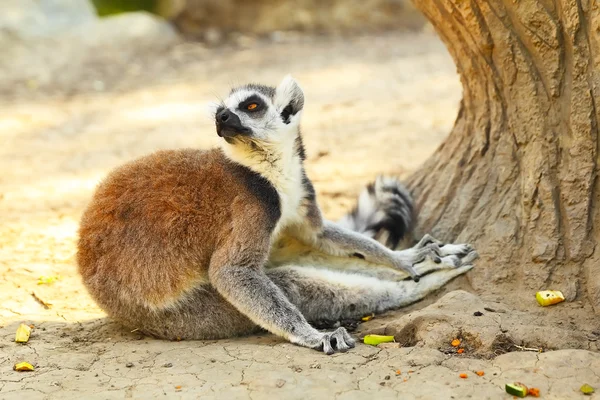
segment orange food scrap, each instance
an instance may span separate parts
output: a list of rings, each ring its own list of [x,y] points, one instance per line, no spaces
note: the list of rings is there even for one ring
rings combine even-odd
[[[454,347],[458,347],[461,343],[462,342],[458,339],[454,339],[451,343],[452,346]]]
[[[176,391],[177,390],[181,390],[182,386],[180,385],[176,385],[178,386],[175,386]]]
[[[408,378],[404,378],[403,381],[403,382],[407,382],[408,380]]]
[[[465,373],[462,373],[458,376],[463,379],[467,379],[468,377],[469,376]]]
[[[485,372],[484,374],[484,371],[476,371],[476,374],[479,376],[484,376]]]
[[[464,353],[464,349],[462,348],[461,348],[457,350],[457,353],[460,354]]]
[[[408,373],[413,373],[414,371],[413,370],[409,370]]]
[[[397,369],[395,373],[397,374],[395,375],[401,375],[401,370],[399,369],[398,370]]]
[[[528,391],[528,395],[530,395],[534,397],[539,397],[540,395],[540,390],[537,388],[529,388]]]

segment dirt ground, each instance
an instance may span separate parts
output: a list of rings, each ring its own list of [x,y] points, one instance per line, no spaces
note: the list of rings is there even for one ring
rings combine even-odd
[[[107,319],[81,286],[74,262],[76,233],[80,216],[98,181],[117,165],[158,149],[215,146],[218,139],[207,107],[233,85],[253,81],[275,84],[290,71],[303,85],[307,99],[303,127],[308,154],[308,173],[314,182],[326,217],[337,218],[349,209],[361,186],[380,172],[406,176],[430,156],[452,126],[461,96],[460,83],[445,48],[432,33],[383,35],[350,39],[297,38],[286,43],[256,42],[210,49],[198,44],[183,43],[167,51],[123,62],[81,64],[80,69],[62,71],[52,83],[16,80],[3,86],[0,101],[0,366],[0,399],[117,398],[214,398],[390,399],[511,398],[504,393],[504,383],[518,381],[541,389],[543,399],[583,398],[578,389],[585,382],[600,389],[599,324],[588,305],[576,301],[541,310],[534,302],[516,305],[508,294],[473,289],[465,277],[453,281],[443,292],[407,309],[385,314],[359,326],[356,336],[369,332],[395,334],[401,348],[379,348],[360,345],[349,353],[330,356],[295,346],[268,334],[226,341],[174,342],[154,340],[126,330]],[[14,332],[21,321],[36,326],[27,345],[14,344]],[[36,365],[35,372],[14,372],[12,366],[22,360]],[[60,276],[54,283],[37,285],[39,276]],[[462,339],[463,355],[448,344],[455,337]]]

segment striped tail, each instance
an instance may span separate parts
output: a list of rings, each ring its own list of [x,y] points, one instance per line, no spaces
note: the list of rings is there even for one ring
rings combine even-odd
[[[414,205],[413,199],[407,188],[395,178],[380,176],[362,191],[353,210],[338,222],[342,226],[375,239],[390,248],[395,249],[403,238],[411,232],[415,222]]]

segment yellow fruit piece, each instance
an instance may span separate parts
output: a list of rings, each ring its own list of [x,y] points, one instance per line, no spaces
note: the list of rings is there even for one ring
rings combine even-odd
[[[59,279],[61,278],[58,276],[40,276],[37,282],[38,285],[45,284],[49,284],[53,283]]]
[[[361,318],[362,321],[366,322],[371,320],[372,318],[373,320],[374,314],[372,314]]]
[[[541,306],[547,306],[559,303],[565,301],[564,295],[560,291],[548,290],[543,291],[538,291],[536,294],[536,298],[538,302]]]
[[[25,362],[21,362],[14,365],[13,369],[16,371],[34,371],[34,366],[29,363]]]
[[[381,343],[393,342],[395,341],[394,336],[390,336],[376,335],[372,334],[374,335],[366,335],[363,340],[365,344],[376,346]]]
[[[595,391],[595,389],[591,386],[589,384],[585,384],[581,386],[580,390],[583,394],[588,395],[590,395],[594,393]]]
[[[20,324],[16,332],[15,338],[15,342],[20,343],[27,343],[29,339],[31,331],[31,330],[30,326],[24,324]]]
[[[458,339],[454,339],[451,343],[452,346],[454,347],[458,347],[461,343],[462,342]]]

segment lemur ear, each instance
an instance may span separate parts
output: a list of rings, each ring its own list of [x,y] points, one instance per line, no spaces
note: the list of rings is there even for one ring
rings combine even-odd
[[[275,107],[280,113],[283,121],[287,124],[289,124],[292,117],[302,110],[304,105],[304,95],[302,90],[296,81],[288,74],[281,82],[276,89],[274,101]]]

